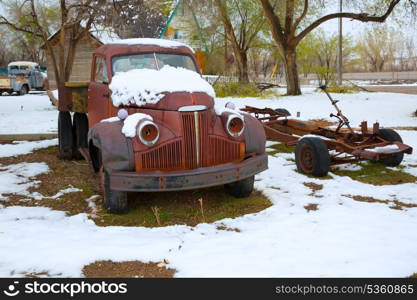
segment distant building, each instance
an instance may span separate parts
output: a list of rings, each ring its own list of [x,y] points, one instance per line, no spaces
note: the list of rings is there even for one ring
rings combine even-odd
[[[194,10],[186,1],[178,0],[174,5],[173,9],[169,17],[166,25],[161,34],[160,38],[173,40],[187,44],[194,48],[199,66],[204,74],[205,69],[208,49],[205,41],[204,34],[194,11]]]
[[[111,29],[96,29],[92,28],[89,32],[82,37],[78,43],[76,49],[70,77],[69,81],[74,82],[86,82],[90,81],[90,74],[92,58],[92,55],[98,47],[108,42],[119,38]],[[48,51],[45,51],[48,80],[48,89],[53,90],[57,89],[57,87],[52,59],[52,58]],[[55,52],[59,51],[59,43],[61,40],[61,30],[59,30],[50,36],[47,42],[41,47],[44,51],[46,47],[46,43],[49,43]],[[65,45],[69,42],[69,34],[65,36],[66,41]],[[69,26],[78,26],[76,25],[69,25],[65,27],[68,33]],[[63,47],[68,50],[68,45]],[[58,54],[54,57],[58,58]]]

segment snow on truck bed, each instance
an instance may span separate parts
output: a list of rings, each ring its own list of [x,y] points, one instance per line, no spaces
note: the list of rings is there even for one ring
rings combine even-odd
[[[204,92],[214,98],[215,93],[211,85],[206,81],[196,72],[182,68],[177,68],[166,65],[161,70],[143,69],[136,69],[125,72],[116,73],[113,77],[110,86],[112,93],[112,101],[115,106],[124,105],[131,103],[141,106],[148,104],[156,104],[165,96],[161,93],[168,92]]]
[[[166,48],[174,48],[185,47],[189,48],[193,53],[195,51],[189,46],[183,43],[171,40],[164,39],[144,38],[132,38],[130,39],[118,39],[120,40],[115,39],[108,42],[108,44],[112,44],[133,45],[152,45],[161,47]]]

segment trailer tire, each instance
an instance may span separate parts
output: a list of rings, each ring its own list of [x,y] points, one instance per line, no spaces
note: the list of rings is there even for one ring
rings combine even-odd
[[[254,176],[252,176],[236,182],[235,182],[227,184],[225,186],[226,193],[236,198],[244,198],[249,197],[253,190],[254,186]]]
[[[85,113],[74,113],[73,120],[73,137],[74,141],[73,145],[74,147],[73,151],[74,155],[74,158],[78,159],[82,159],[83,157],[79,151],[78,149],[81,148],[88,148],[88,119]]]
[[[60,111],[58,117],[58,129],[59,151],[59,158],[66,160],[71,160],[73,152],[73,133],[71,116],[69,112]]]
[[[385,129],[385,128],[379,130],[379,136],[384,139],[391,142],[403,142],[401,137],[395,130],[389,129]],[[395,153],[390,155],[386,159],[379,161],[383,164],[387,166],[392,166],[392,167],[400,165],[402,161],[404,156],[404,155],[403,151],[399,153]]]
[[[99,171],[100,189],[104,199],[104,206],[108,212],[116,214],[125,214],[128,210],[128,205],[127,192],[114,191],[110,189],[110,181],[109,172],[102,166]]]
[[[28,94],[29,90],[27,85],[23,85],[20,90],[19,93],[19,95],[23,95],[21,96]]]
[[[290,112],[286,109],[282,108],[278,108],[274,110],[277,111],[275,112],[286,115],[287,116],[291,116]]]
[[[322,177],[327,175],[329,171],[331,162],[329,152],[326,144],[321,138],[308,137],[303,138],[297,143],[295,151],[295,158],[298,171],[299,171],[305,174],[310,174],[318,177]]]

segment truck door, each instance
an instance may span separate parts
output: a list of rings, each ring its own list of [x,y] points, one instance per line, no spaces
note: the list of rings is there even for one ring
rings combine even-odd
[[[109,118],[110,91],[109,86],[109,77],[107,73],[105,57],[103,56],[94,56],[93,60],[92,73],[92,77],[89,85],[88,100],[88,112],[89,126],[90,128],[97,123],[104,119]]]

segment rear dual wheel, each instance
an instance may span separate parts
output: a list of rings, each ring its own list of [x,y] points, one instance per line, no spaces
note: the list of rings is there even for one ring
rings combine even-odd
[[[65,159],[69,160],[74,158],[77,159],[81,159],[82,157],[78,150],[80,148],[87,148],[88,146],[87,138],[88,132],[88,119],[86,114],[80,113],[74,113],[73,121],[70,112],[59,111],[58,120],[58,128],[59,150],[59,156],[61,159]]]

